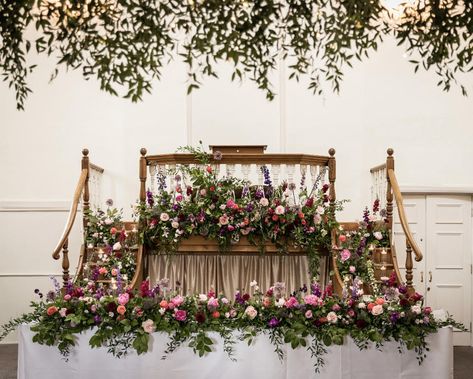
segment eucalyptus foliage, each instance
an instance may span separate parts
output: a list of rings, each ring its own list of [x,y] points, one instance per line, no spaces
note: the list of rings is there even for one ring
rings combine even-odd
[[[0,0],[0,70],[4,79],[16,94],[18,108],[22,110],[29,91],[26,77],[33,67],[27,63],[27,53],[32,46],[38,51],[57,58],[54,78],[60,67],[80,69],[86,79],[97,78],[100,88],[114,95],[121,95],[135,102],[140,100],[145,92],[151,92],[153,80],[161,78],[163,68],[173,59],[180,59],[188,65],[188,91],[198,88],[205,77],[217,77],[216,64],[221,61],[233,62],[232,80],[250,79],[272,100],[276,94],[269,77],[283,59],[289,67],[289,77],[298,80],[305,76],[313,93],[321,94],[327,84],[335,92],[339,91],[344,70],[355,61],[368,57],[370,52],[376,49],[385,36],[390,35],[406,48],[416,69],[435,70],[439,77],[438,85],[448,91],[460,72],[471,71],[473,48],[473,2],[462,0],[413,0],[399,12],[388,10],[380,0],[163,0],[148,1],[128,0],[20,0],[14,1]],[[35,27],[36,33],[25,33]],[[464,95],[467,90],[460,85]]]

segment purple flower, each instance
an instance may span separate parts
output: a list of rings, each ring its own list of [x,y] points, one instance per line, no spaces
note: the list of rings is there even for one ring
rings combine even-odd
[[[266,165],[262,165],[264,166],[261,166],[261,170],[264,176],[264,185],[269,186],[269,187],[272,186],[271,177],[270,179],[270,174],[269,170]]]
[[[147,201],[148,204],[151,208],[154,204],[153,195],[151,191],[148,190],[146,193]]]
[[[318,297],[320,297],[322,293],[321,288],[320,290],[320,285],[317,283],[315,282],[311,284],[311,288],[312,294]]]
[[[392,324],[393,322],[393,324],[397,322],[400,317],[400,314],[397,312],[392,312],[389,317],[391,322]]]
[[[251,203],[249,203],[246,207],[247,212],[252,212],[254,208],[254,205]]]
[[[274,328],[278,326],[280,322],[276,317],[273,317],[269,320],[268,325],[270,328]]]
[[[402,285],[398,287],[399,293],[404,294],[408,293],[407,292],[407,287]]]
[[[99,315],[95,315],[94,317],[94,321],[96,324],[100,324],[102,320],[100,316]]]

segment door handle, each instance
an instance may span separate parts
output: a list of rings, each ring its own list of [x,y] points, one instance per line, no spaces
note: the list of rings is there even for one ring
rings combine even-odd
[[[424,272],[422,271],[421,270],[420,275],[421,277],[420,282],[423,283],[424,281]]]
[[[429,271],[429,282],[432,282],[432,273],[433,272]]]

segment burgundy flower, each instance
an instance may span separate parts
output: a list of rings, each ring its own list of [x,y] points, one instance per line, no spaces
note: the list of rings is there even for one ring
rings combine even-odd
[[[250,299],[250,295],[247,293],[245,293],[242,297],[242,298],[244,301],[248,301]]]
[[[399,302],[400,306],[405,307],[409,306],[409,301],[407,299],[403,298],[401,298]]]
[[[356,319],[356,326],[360,329],[362,329],[366,327],[367,326],[367,322],[366,321],[362,319],[358,319],[357,321]]]
[[[324,184],[322,188],[323,193],[326,193],[328,191],[329,187],[329,186],[328,184]]]
[[[199,323],[204,323],[206,318],[204,313],[200,311],[195,314],[195,320]]]

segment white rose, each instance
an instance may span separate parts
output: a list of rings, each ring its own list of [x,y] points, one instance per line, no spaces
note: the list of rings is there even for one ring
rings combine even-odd
[[[256,317],[258,313],[256,309],[252,306],[248,306],[245,310],[245,314],[247,315],[250,320],[252,320]]]
[[[169,220],[169,215],[167,213],[163,212],[162,214],[161,212],[160,219],[161,221],[165,222]]]
[[[269,204],[269,202],[267,198],[261,198],[260,201],[260,205],[263,205],[261,206],[267,207]]]
[[[285,300],[284,298],[280,298],[275,304],[276,306],[280,308],[281,307],[285,304]]]
[[[225,210],[226,208],[226,204],[221,204],[219,208],[222,210]]]
[[[116,242],[113,246],[113,250],[116,251],[117,251],[121,250],[122,246],[121,246],[120,242]]]
[[[148,333],[153,333],[156,329],[156,327],[153,320],[149,319],[145,320],[147,321],[142,322],[142,326],[145,332]]]
[[[383,237],[381,232],[377,231],[373,233],[373,235],[377,240],[381,240]]]
[[[206,302],[208,299],[207,295],[203,294],[199,294],[199,301],[204,302]]]
[[[110,219],[109,218],[105,219],[105,221],[104,221],[106,225],[110,225],[114,222]]]
[[[421,312],[422,311],[420,306],[418,305],[414,305],[411,307],[411,311],[415,314],[420,314]]]
[[[159,311],[159,312],[162,316],[165,312],[167,310],[164,308],[160,308]]]
[[[254,280],[250,282],[250,287],[255,287],[257,285],[257,281],[255,280]]]
[[[327,321],[331,323],[336,323],[338,322],[338,318],[335,312],[332,311],[327,314]]]
[[[318,206],[316,210],[318,214],[322,215],[323,214],[325,213],[325,208],[321,206]]]
[[[173,228],[177,229],[179,227],[179,223],[177,221],[173,221],[171,225]]]
[[[360,302],[358,305],[359,310],[360,309],[364,309],[366,308],[366,304],[364,302]]]
[[[379,304],[376,305],[372,308],[371,313],[376,316],[382,314],[383,312],[383,306]]]

